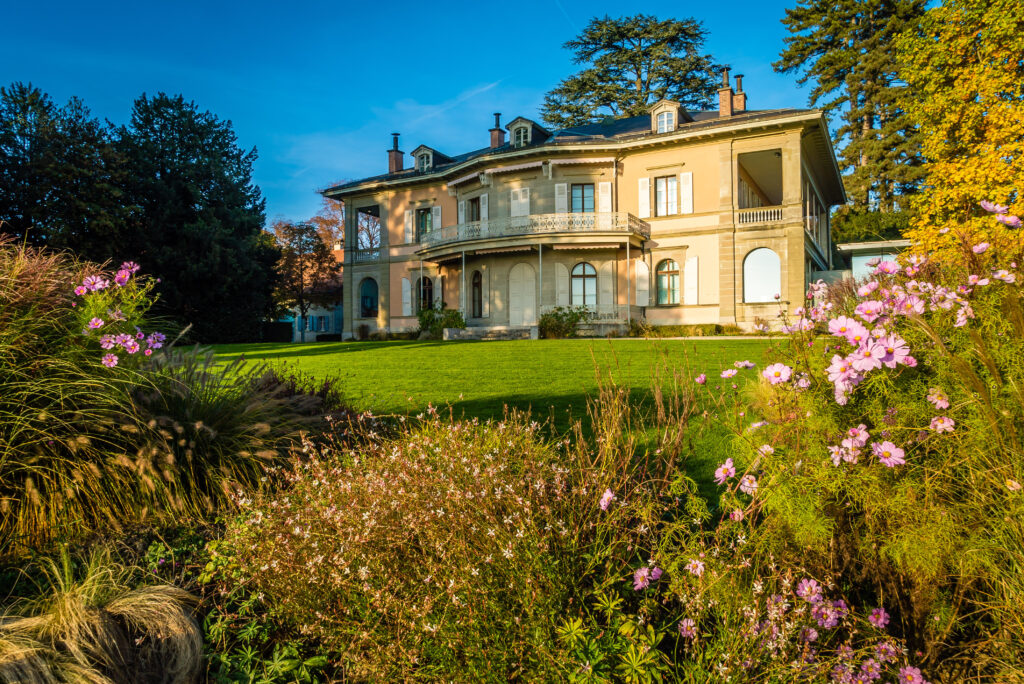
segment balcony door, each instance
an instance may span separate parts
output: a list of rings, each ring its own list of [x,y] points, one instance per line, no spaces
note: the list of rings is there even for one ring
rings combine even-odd
[[[529,264],[519,263],[512,268],[509,277],[509,291],[508,295],[509,307],[509,326],[514,327],[524,327],[536,325],[536,284],[535,271]]]

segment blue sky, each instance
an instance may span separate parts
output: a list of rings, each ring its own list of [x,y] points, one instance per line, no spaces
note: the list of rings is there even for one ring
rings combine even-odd
[[[794,76],[774,74],[770,66],[782,48],[785,31],[780,21],[789,3],[737,0],[727,3],[662,4],[617,2],[561,0],[541,2],[274,2],[136,2],[9,2],[4,9],[4,40],[0,42],[0,86],[19,80],[31,82],[63,104],[72,94],[81,97],[97,116],[124,124],[134,99],[143,92],[180,94],[233,123],[241,145],[259,149],[254,178],[266,196],[268,218],[305,219],[320,207],[316,190],[334,182],[385,172],[391,130],[402,132],[402,149],[408,153],[422,142],[452,155],[487,145],[493,112],[502,111],[504,123],[519,115],[536,118],[544,93],[575,69],[562,43],[576,35],[593,15],[619,16],[641,12],[700,19],[709,31],[707,50],[742,74],[750,108],[806,107],[808,89],[798,87]]]

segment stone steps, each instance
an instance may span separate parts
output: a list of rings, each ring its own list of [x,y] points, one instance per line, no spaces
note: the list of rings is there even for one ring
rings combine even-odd
[[[468,328],[466,329],[444,329],[443,340],[468,340],[491,341],[537,339],[536,328]]]

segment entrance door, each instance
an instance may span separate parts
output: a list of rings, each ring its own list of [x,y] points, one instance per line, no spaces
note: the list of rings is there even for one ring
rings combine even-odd
[[[536,285],[534,269],[528,264],[520,263],[512,268],[509,278],[509,312],[510,318],[509,325],[513,327],[521,327],[532,326],[536,324]]]

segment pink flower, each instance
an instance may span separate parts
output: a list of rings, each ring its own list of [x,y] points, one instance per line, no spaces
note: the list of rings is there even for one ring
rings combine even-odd
[[[742,477],[740,481],[740,490],[746,494],[754,496],[758,487],[758,483],[756,479],[753,475],[747,474]]]
[[[663,574],[663,570],[659,567],[656,566],[651,569],[650,575],[650,579],[653,581],[658,581]]]
[[[606,489],[601,498],[599,504],[602,511],[607,511],[612,501],[616,500],[616,496],[614,494],[611,489]],[[148,353],[151,350],[147,350]]]
[[[901,684],[925,684],[925,681],[919,669],[908,665],[901,668],[897,680]]]
[[[990,246],[990,244],[986,242],[982,242],[973,246],[972,249],[973,253],[978,254],[983,254]]]
[[[149,347],[156,349],[161,348],[166,340],[166,336],[162,333],[158,332],[153,332],[148,337],[146,341]]]
[[[736,475],[736,470],[733,464],[733,461],[730,457],[725,462],[716,469],[715,474],[715,480],[720,485],[724,485],[726,481]]]
[[[1000,270],[993,272],[993,277],[1006,283],[1011,284],[1015,282],[1016,278],[1015,274],[1010,273],[1004,269],[1000,269]]]
[[[867,323],[871,323],[879,318],[884,309],[883,302],[872,300],[860,302],[855,309],[855,313]]]
[[[879,607],[872,610],[868,618],[869,622],[877,628],[882,629],[888,624],[890,618],[887,612],[883,608]]]
[[[865,424],[861,424],[855,428],[851,428],[846,432],[847,437],[842,441],[842,445],[847,448],[860,448],[864,446],[871,435],[867,430]]]
[[[144,355],[147,356],[147,357],[152,355],[153,351],[153,350],[148,348],[144,350]]]
[[[680,621],[678,628],[680,635],[685,638],[693,638],[697,635],[694,619],[686,618]]]
[[[986,211],[990,213],[1005,214],[1009,210],[1008,206],[996,204],[987,200],[982,200],[979,205]]]
[[[774,448],[767,444],[762,444],[757,450],[758,454],[763,457],[766,457],[774,453]]]
[[[849,332],[854,326],[858,326],[860,324],[855,320],[845,316],[841,316],[829,321],[828,328],[830,334],[839,337],[848,337]]]
[[[80,296],[84,295],[90,290],[84,285],[79,285],[74,288],[74,294]]]
[[[878,340],[877,346],[883,349],[885,353],[881,359],[882,363],[890,368],[895,368],[897,364],[905,364],[909,356],[909,347],[903,339],[895,335],[890,335],[882,339]]]
[[[98,329],[104,325],[104,321],[100,318],[94,317],[89,321],[88,326],[91,329]]]
[[[872,268],[877,266],[881,263],[882,259],[881,257],[873,257],[866,262],[867,266]]]
[[[1022,487],[1020,483],[1015,480],[1011,479],[1006,479],[1005,483],[1007,487],[1010,491],[1020,491]]]
[[[735,522],[743,521],[744,516],[744,512],[740,509],[733,509],[730,513],[730,519]]]
[[[954,432],[955,421],[949,417],[943,416],[932,417],[932,419],[929,427],[937,433],[950,432]]]
[[[996,216],[996,220],[1011,228],[1019,228],[1021,225],[1021,220],[1018,216],[1012,215],[1005,215],[1001,214]]]
[[[130,278],[131,274],[128,270],[119,270],[114,277],[114,281],[116,285],[120,287],[125,285]]]
[[[904,315],[923,314],[925,310],[925,305],[924,300],[915,295],[905,295],[899,297],[894,308],[895,312]]]
[[[881,261],[875,269],[875,273],[892,274],[899,272],[899,265],[894,261]]]
[[[826,369],[829,381],[835,383],[846,382],[856,373],[849,359],[842,357],[838,355],[834,355],[831,363]]]
[[[127,339],[122,345],[125,350],[130,354],[135,354],[140,350],[140,346],[136,340],[132,339]]]
[[[735,369],[727,369],[721,372],[720,377],[727,379],[735,376],[739,372]]]
[[[866,344],[862,345],[858,350],[851,355],[853,368],[862,373],[881,367],[882,363],[881,359],[886,355],[885,348],[881,345],[870,341]]]
[[[927,400],[933,404],[935,408],[941,410],[948,409],[950,405],[948,396],[946,394],[941,388],[935,387],[929,389],[929,393],[927,396]]]
[[[91,291],[103,290],[109,286],[109,281],[104,280],[101,276],[89,276],[84,279],[83,285]]]
[[[633,577],[633,587],[636,592],[647,588],[650,583],[650,569],[646,567],[643,567],[636,570]]]
[[[796,591],[797,596],[812,604],[819,603],[822,599],[822,591],[821,586],[816,580],[808,578],[804,578],[798,584]]]
[[[862,297],[868,297],[879,287],[879,283],[873,280],[868,282],[863,285],[857,290],[857,294]]]
[[[762,374],[771,384],[775,385],[783,383],[788,381],[792,374],[792,369],[784,364],[780,363],[776,363],[766,367]]]
[[[135,273],[140,269],[139,265],[134,262],[130,261],[126,261],[120,266],[119,270],[127,271],[131,274]]]
[[[704,573],[705,565],[701,560],[691,558],[684,568],[693,575],[699,577]]]
[[[899,651],[893,643],[886,641],[878,643],[875,647],[876,658],[883,663],[889,662],[895,660],[899,653]]]
[[[970,285],[985,286],[990,282],[988,278],[982,278],[977,275],[972,274],[968,276],[968,282]]]
[[[756,364],[747,360],[742,361],[738,361],[734,362],[734,367],[738,369],[742,369],[751,368],[755,367]]]
[[[702,373],[695,378],[695,382],[700,385],[702,385],[706,384],[707,380],[707,378],[706,374]]]
[[[118,358],[115,354],[109,353],[102,357],[101,363],[105,366],[111,368],[118,364]]]
[[[100,337],[100,345],[102,349],[108,350],[112,349],[116,346],[115,337],[109,334],[105,334]]]
[[[874,442],[871,446],[873,453],[878,457],[880,462],[890,468],[906,463],[904,450],[898,447],[889,441],[884,441],[880,443]]]

